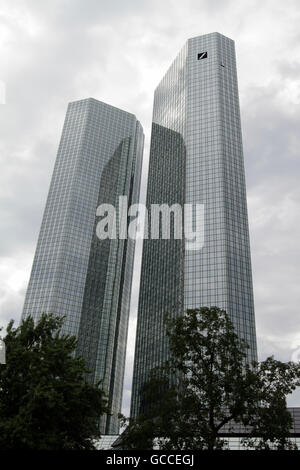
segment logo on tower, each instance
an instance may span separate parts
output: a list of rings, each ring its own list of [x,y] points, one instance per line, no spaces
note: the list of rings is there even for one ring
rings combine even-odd
[[[199,60],[207,58],[208,56],[207,52],[200,52],[202,53],[198,53],[197,59]]]

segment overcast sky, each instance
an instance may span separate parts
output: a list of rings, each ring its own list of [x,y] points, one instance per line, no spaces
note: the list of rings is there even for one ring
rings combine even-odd
[[[235,40],[237,57],[245,160],[259,356],[261,360],[272,354],[280,360],[300,359],[300,269],[299,265],[300,217],[299,203],[300,135],[299,131],[300,117],[300,0],[132,0],[16,0],[12,2],[1,0],[0,5],[0,80],[6,89],[6,104],[0,104],[0,224],[0,325],[5,326],[10,318],[19,321],[57,149],[68,101],[92,97],[134,113],[143,125],[146,136],[143,181],[143,198],[145,193],[153,96],[154,89],[185,41],[191,37],[217,31]],[[140,259],[136,259],[124,395],[124,412],[128,412],[130,394]],[[288,402],[300,406],[300,393]]]

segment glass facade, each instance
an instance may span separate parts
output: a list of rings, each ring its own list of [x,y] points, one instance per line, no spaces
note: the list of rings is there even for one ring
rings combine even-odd
[[[113,415],[107,419],[100,419],[102,432],[108,434],[118,434],[118,422],[117,415],[121,407],[127,332],[134,254],[134,240],[99,240],[96,235],[96,208],[103,202],[117,206],[119,196],[128,196],[128,205],[138,202],[144,138],[142,127],[133,115],[94,99],[91,98],[69,103],[41,227],[23,311],[23,319],[29,315],[36,319],[44,312],[66,316],[63,328],[64,333],[78,336],[78,354],[84,354],[90,371],[89,379],[95,383],[101,380],[108,394]]]
[[[218,436],[226,442],[225,449],[228,448],[231,450],[245,450],[245,448],[242,444],[242,440],[250,434],[252,428],[243,425],[240,423],[236,423],[231,421],[222,428],[222,432]],[[297,445],[298,449],[300,448],[300,408],[293,407],[295,408],[288,408],[289,411],[293,420],[292,426],[290,430],[290,436],[289,441],[292,443]],[[118,436],[102,436],[100,440],[97,444],[97,448],[102,449],[123,450],[122,441],[122,434]],[[155,441],[153,449],[158,449],[159,447]],[[275,446],[271,446],[271,448]]]
[[[202,223],[204,234],[204,247],[199,250],[187,250],[183,240],[145,240],[142,263],[131,409],[132,416],[136,416],[140,409],[140,389],[148,377],[150,369],[163,363],[168,357],[168,345],[163,324],[163,317],[166,312],[177,315],[187,308],[198,308],[202,306],[218,306],[225,309],[231,317],[237,332],[249,345],[249,359],[257,359],[252,279],[245,180],[238,91],[234,41],[218,33],[213,33],[189,39],[172,64],[155,91],[154,101],[148,184],[147,205],[155,203],[187,203],[204,205],[204,219]]]

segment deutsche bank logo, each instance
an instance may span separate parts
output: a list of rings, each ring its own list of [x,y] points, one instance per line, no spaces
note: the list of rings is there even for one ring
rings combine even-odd
[[[202,53],[198,53],[197,58],[198,60],[205,59],[209,56],[208,55],[207,52],[200,52]]]

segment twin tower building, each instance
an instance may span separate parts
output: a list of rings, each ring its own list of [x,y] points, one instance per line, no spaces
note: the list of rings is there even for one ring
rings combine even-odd
[[[188,222],[191,227],[200,226],[202,244],[189,249],[186,237],[172,237],[144,238],[141,273],[131,408],[132,417],[139,413],[141,388],[152,368],[164,362],[169,356],[163,321],[166,312],[181,316],[185,309],[206,306],[219,306],[228,312],[238,333],[249,345],[249,359],[256,359],[257,354],[247,206],[237,78],[234,42],[218,32],[188,39],[155,90],[146,206],[150,211],[151,204],[182,207],[186,204],[203,208],[192,213]],[[23,311],[23,317],[32,316],[35,320],[44,312],[65,316],[64,332],[78,337],[78,354],[83,355],[90,371],[89,380],[96,383],[100,380],[108,396],[112,414],[101,419],[101,431],[105,434],[118,434],[118,417],[121,407],[127,336],[135,247],[134,237],[120,235],[120,224],[116,223],[116,232],[107,230],[107,238],[97,236],[97,225],[101,219],[97,208],[116,207],[114,223],[120,220],[120,196],[126,196],[128,207],[139,202],[144,138],[142,126],[134,115],[94,99],[90,98],[69,103],[41,227]],[[132,219],[129,212],[125,217],[125,224],[129,225]]]

